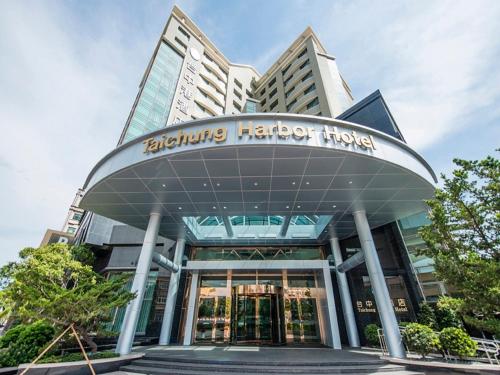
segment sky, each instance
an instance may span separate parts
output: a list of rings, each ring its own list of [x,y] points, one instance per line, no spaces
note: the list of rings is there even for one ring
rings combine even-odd
[[[38,246],[47,228],[60,230],[75,193],[97,161],[114,148],[137,93],[140,80],[173,6],[171,1],[108,0],[104,1],[0,0],[0,265],[15,259],[19,250],[28,246]],[[339,69],[358,101],[380,88],[409,145],[423,155],[437,173],[450,173],[453,168],[452,158],[481,159],[500,147],[500,0],[459,1],[389,1],[286,0],[280,1],[190,0],[177,3],[232,62],[254,65],[262,74],[308,25],[312,27],[329,53],[336,56]]]

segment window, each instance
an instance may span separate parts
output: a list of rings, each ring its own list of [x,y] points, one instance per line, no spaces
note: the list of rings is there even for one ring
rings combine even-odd
[[[238,99],[241,100],[242,98],[242,94],[240,93],[235,89],[234,91],[233,89],[233,92]]]
[[[308,87],[304,92],[304,96],[305,95],[311,92],[316,89],[314,82],[313,84]]]
[[[285,93],[285,97],[288,98],[289,95],[294,91],[295,87],[295,86],[291,88]]]
[[[301,81],[303,82],[309,78],[311,78],[313,75],[311,70],[310,72],[305,75],[302,79]]]
[[[210,61],[213,62],[214,61],[210,56],[205,53],[204,54],[205,58]]]
[[[270,110],[273,110],[278,104],[278,100],[275,100],[270,106]]]
[[[270,87],[276,83],[276,77],[275,77],[268,83],[268,87]]]
[[[76,232],[76,228],[74,227],[68,227],[67,232],[67,233],[74,234]]]
[[[260,93],[260,96],[264,95],[266,91],[266,90],[267,89],[263,88]]]
[[[72,220],[80,221],[82,217],[82,214],[77,212],[75,212],[72,217]]]
[[[308,59],[300,66],[299,70],[303,69],[304,67],[310,65],[310,60]]]
[[[293,75],[289,75],[291,76],[287,78],[284,82],[284,86],[286,86],[288,82],[292,79],[294,75],[292,74]]]
[[[306,107],[308,108],[306,109],[309,109],[319,104],[319,100],[317,96],[316,98],[312,100],[312,101],[308,103]]]
[[[178,29],[182,35],[184,35],[188,40],[190,39],[190,35],[182,28],[179,25]]]
[[[252,95],[252,91],[251,93],[247,88],[246,91],[246,95],[250,98],[254,98],[253,93]]]
[[[259,103],[263,106],[266,104],[266,98],[265,98]]]
[[[177,44],[185,51],[187,50],[187,48],[186,44],[183,43],[179,38],[175,37],[174,39]]]
[[[233,100],[233,104],[236,109],[241,112],[241,105],[234,101]]]
[[[277,88],[275,88],[270,92],[269,97],[272,98],[277,92]]]
[[[242,89],[242,83],[240,82],[236,79],[234,79],[234,82],[236,85],[237,86],[241,89]]]
[[[245,104],[244,111],[246,113],[256,113],[257,111],[257,103],[253,101],[247,100]]]
[[[287,105],[287,111],[290,111],[291,107],[297,102],[297,99],[295,99]]]
[[[290,68],[291,67],[291,63],[282,71],[282,75],[285,76],[287,72]]]
[[[178,81],[183,61],[182,56],[174,49],[165,43],[162,42],[158,50],[139,98],[130,120],[122,143],[129,141],[142,135],[164,127],[170,112],[175,91]]]
[[[297,57],[297,59],[299,59],[307,53],[307,48],[305,48]]]

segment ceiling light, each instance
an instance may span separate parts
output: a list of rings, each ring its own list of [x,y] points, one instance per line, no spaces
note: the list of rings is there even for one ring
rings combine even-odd
[[[299,205],[296,207],[300,209],[302,207]]]
[[[287,204],[286,208],[289,209],[289,206]]]
[[[254,182],[254,186],[257,186],[258,184],[258,182]]]
[[[226,205],[225,207],[224,205],[223,209],[227,209]]]
[[[332,205],[332,208],[336,208],[337,206],[336,205]]]
[[[216,206],[211,207],[214,209],[216,209]]]
[[[351,184],[354,182],[352,181],[350,181],[347,183]]]
[[[166,184],[162,184],[162,187],[165,188],[166,188],[167,185]]]
[[[220,186],[220,183],[216,183],[216,186]]]
[[[293,180],[292,185],[295,185],[297,183],[294,181]]]
[[[205,183],[203,183],[203,186],[206,187],[208,185]]]
[[[181,210],[182,210],[182,207],[179,206],[178,209]]]
[[[306,182],[306,185],[309,185],[310,183],[311,182]]]
[[[256,209],[259,207],[257,205],[253,207]]]

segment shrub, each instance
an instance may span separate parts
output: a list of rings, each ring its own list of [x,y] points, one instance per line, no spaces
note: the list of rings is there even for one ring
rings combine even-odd
[[[471,357],[475,355],[477,350],[477,344],[466,332],[459,328],[453,327],[449,327],[442,330],[439,335],[439,339],[442,349],[446,351],[450,354],[459,356],[460,358]]]
[[[40,321],[26,325],[21,324],[13,328],[15,331],[9,335],[8,334],[10,330],[6,333],[7,340],[2,340],[2,345],[7,345],[0,352],[0,366],[8,367],[9,366],[16,366],[21,363],[27,363],[36,358],[40,351],[53,337],[55,332],[53,327],[42,321]]]
[[[21,324],[12,327],[1,337],[0,338],[0,348],[8,348],[11,342],[16,342],[20,334],[24,331],[25,327],[26,326]]]
[[[417,320],[419,324],[425,325],[429,327],[434,328],[436,324],[436,318],[434,310],[430,305],[425,302],[424,302],[419,305],[420,310],[417,316]]]
[[[420,354],[424,358],[430,352],[434,349],[439,347],[439,339],[437,335],[431,328],[426,325],[421,324],[417,323],[411,323],[406,326],[404,333],[404,338],[405,342],[409,349],[414,351]]]
[[[375,324],[368,324],[364,329],[364,334],[366,339],[370,345],[374,346],[378,346],[379,344],[378,329],[380,329],[380,327]]]
[[[443,296],[441,296],[438,301],[436,305],[435,313],[437,325],[437,329],[441,330],[445,328],[450,327],[462,328],[463,326],[461,318],[459,313],[460,309],[463,304],[463,301],[459,299]]]
[[[38,363],[53,363],[68,362],[79,361],[84,360],[83,354],[80,352],[73,353],[69,353],[64,355],[53,355],[42,358]],[[97,359],[114,358],[120,355],[116,353],[111,351],[103,351],[105,352],[89,353],[88,355],[91,360]]]

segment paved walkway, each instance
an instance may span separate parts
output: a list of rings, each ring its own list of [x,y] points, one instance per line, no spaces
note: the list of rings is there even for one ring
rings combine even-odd
[[[372,351],[364,349],[358,349],[336,350],[324,347],[319,347],[297,348],[288,346],[284,347],[235,346],[153,346],[149,347],[136,347],[133,351],[144,352],[148,355],[159,355],[174,359],[184,359],[223,362],[229,361],[234,362],[259,363],[311,363],[332,363],[345,362],[368,363],[376,361],[380,361],[380,352]]]

